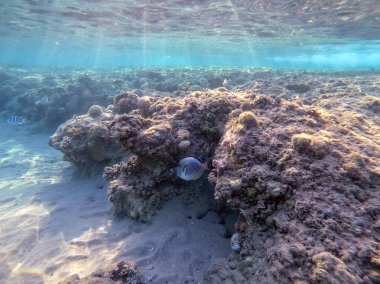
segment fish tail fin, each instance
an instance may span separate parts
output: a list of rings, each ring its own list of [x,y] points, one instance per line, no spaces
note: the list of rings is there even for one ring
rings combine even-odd
[[[210,171],[209,163],[207,160],[206,162],[202,163],[202,165],[206,171],[207,170]]]

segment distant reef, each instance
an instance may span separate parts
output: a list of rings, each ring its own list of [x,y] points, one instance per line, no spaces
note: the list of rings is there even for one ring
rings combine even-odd
[[[119,92],[108,107],[92,106],[87,113],[65,121],[51,137],[48,144],[64,153],[65,158],[83,170],[107,162],[103,175],[109,181],[108,194],[117,214],[148,222],[167,199],[177,195],[189,195],[198,182],[186,182],[176,178],[175,169],[178,161],[187,156],[194,156],[209,163],[208,180],[213,185],[215,200],[239,212],[235,225],[234,237],[241,245],[222,263],[211,266],[204,279],[205,283],[380,283],[380,89],[375,80],[349,77],[332,78],[321,74],[274,72],[271,79],[253,80],[240,87],[217,86],[213,89],[192,91],[188,89],[176,95],[166,96],[131,90]]]
[[[124,69],[103,71],[99,70],[44,69],[32,68],[0,68],[0,114],[7,115],[16,115],[24,117],[36,132],[45,131],[51,131],[57,128],[60,124],[78,114],[86,112],[93,105],[105,106],[112,102],[114,97],[122,91],[130,91],[134,90],[141,96],[154,94],[161,97],[170,96],[183,96],[190,92],[210,88],[226,87],[230,89],[248,84],[254,78],[264,78],[272,75],[267,69],[233,69],[199,68],[155,69]],[[126,110],[120,108],[120,112]],[[122,103],[118,106],[123,107]]]

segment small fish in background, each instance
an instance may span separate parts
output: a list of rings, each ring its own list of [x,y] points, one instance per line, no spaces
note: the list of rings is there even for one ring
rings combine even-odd
[[[49,100],[49,98],[45,95],[42,96],[42,97],[38,99],[35,103],[37,105],[44,105],[48,104]]]
[[[7,123],[11,125],[22,125],[26,123],[27,122],[25,118],[23,117],[22,117],[15,115],[9,115],[6,120]]]
[[[228,86],[228,81],[226,78],[224,79],[222,84],[224,88],[228,89],[229,85]]]
[[[179,162],[177,169],[177,176],[182,179],[188,181],[192,180],[196,180],[200,178],[203,175],[204,171],[208,169],[206,165],[196,158],[192,157],[188,157],[183,159]]]

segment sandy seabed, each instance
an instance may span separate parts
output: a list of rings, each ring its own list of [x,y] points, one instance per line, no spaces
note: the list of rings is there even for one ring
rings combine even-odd
[[[114,217],[112,208],[107,198],[105,181],[100,177],[95,179],[81,179],[73,178],[74,168],[67,162],[61,160],[61,154],[47,146],[48,135],[29,135],[24,127],[13,127],[3,123],[2,128],[0,179],[0,279],[3,284],[30,283],[56,283],[74,274],[84,277],[99,269],[103,269],[116,262],[129,259],[137,263],[139,270],[143,271],[146,279],[155,283],[183,283],[187,280],[194,284],[201,281],[205,268],[216,259],[227,257],[230,252],[229,239],[225,238],[225,225],[219,224],[219,215],[207,209],[213,201],[211,191],[202,187],[198,200],[189,201],[175,199],[166,203],[150,224],[139,223],[128,218],[121,219]],[[232,225],[234,220],[226,220]],[[200,214],[206,216],[197,218]]]

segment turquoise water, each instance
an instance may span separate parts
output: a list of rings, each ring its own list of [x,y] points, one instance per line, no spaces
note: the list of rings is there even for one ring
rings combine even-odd
[[[0,3],[0,65],[105,68],[132,66],[152,67],[157,66],[218,66],[323,69],[380,69],[380,1],[374,0],[339,1],[326,1],[312,0],[304,1],[274,0],[266,1],[262,0],[246,1],[239,0],[199,1],[172,0],[168,1],[152,0],[136,1],[106,0],[66,1],[42,0],[7,0]]]

